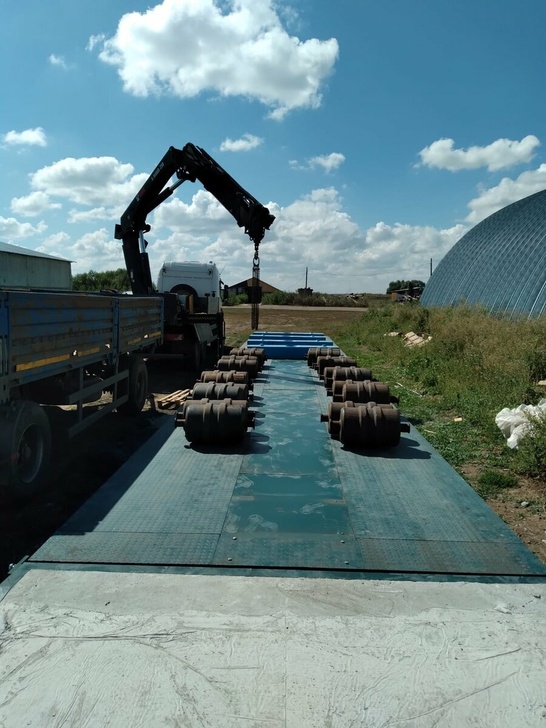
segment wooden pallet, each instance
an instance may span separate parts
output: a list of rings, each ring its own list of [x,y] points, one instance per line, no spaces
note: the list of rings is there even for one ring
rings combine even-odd
[[[183,390],[178,390],[157,400],[157,405],[159,409],[177,408],[177,407],[190,396],[192,389],[185,389]]]

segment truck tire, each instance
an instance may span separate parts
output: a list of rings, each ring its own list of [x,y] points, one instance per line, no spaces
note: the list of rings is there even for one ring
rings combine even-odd
[[[122,396],[128,394],[128,401],[117,407],[117,411],[123,415],[132,416],[138,415],[142,410],[146,401],[148,390],[148,373],[146,365],[141,356],[132,354],[128,358],[128,378],[118,385],[118,395]]]
[[[48,418],[42,407],[33,401],[21,400],[14,402],[6,408],[6,416],[0,419],[0,484],[4,492],[9,498],[20,501],[28,499],[40,490],[47,482],[51,451],[51,430]]]

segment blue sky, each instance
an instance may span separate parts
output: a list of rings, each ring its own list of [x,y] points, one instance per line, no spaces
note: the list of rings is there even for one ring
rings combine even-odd
[[[113,236],[115,223],[170,145],[181,148],[188,141],[202,147],[277,217],[260,248],[262,279],[287,291],[304,286],[307,267],[309,287],[322,292],[384,292],[390,280],[404,278],[428,279],[429,272],[466,231],[498,208],[546,188],[545,119],[546,3],[542,0],[325,0],[164,0],[155,4],[133,0],[30,0],[5,4],[0,32],[4,97],[0,113],[0,240],[73,260],[73,273],[123,267],[121,245]],[[154,278],[164,260],[214,260],[228,285],[251,276],[253,246],[231,217],[198,183],[186,183],[149,218],[148,250]]]

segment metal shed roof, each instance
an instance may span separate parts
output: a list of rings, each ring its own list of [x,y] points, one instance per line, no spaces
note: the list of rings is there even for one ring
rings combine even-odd
[[[21,247],[13,244],[0,241],[0,253],[8,253],[48,259],[66,262],[72,262],[67,259],[47,254],[31,249]]]

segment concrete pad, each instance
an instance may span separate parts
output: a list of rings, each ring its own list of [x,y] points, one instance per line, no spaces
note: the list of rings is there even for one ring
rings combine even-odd
[[[546,725],[546,586],[542,584],[390,581],[67,571],[30,568],[0,603],[0,725],[4,728],[63,726],[139,726],[306,727],[388,726],[521,727]]]

